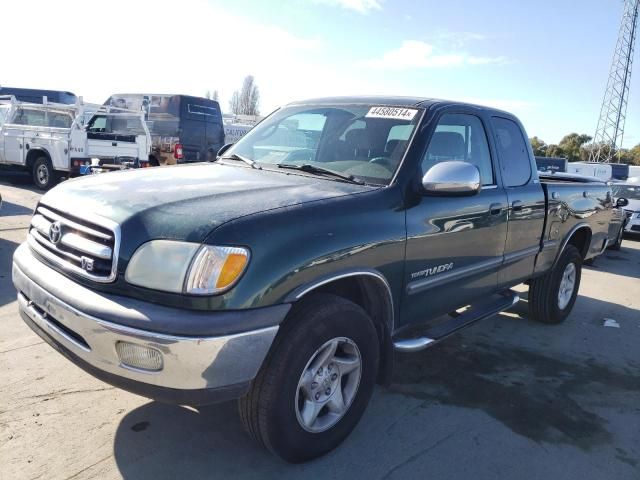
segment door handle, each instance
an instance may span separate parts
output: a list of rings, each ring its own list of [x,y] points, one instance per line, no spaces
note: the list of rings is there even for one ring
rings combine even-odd
[[[512,211],[521,211],[523,208],[523,202],[519,200],[516,200],[511,203]]]
[[[504,207],[504,205],[500,203],[492,203],[489,208],[489,211],[490,215],[499,215],[502,211]]]

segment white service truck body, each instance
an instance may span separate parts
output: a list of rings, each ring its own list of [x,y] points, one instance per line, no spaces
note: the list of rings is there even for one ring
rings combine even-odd
[[[142,113],[80,103],[74,105],[52,104],[44,101],[42,105],[17,101],[12,97],[0,97],[0,166],[30,171],[37,187],[48,190],[60,176],[69,177],[79,173],[81,166],[90,163],[92,158],[120,160],[127,159],[138,161],[148,161],[151,138]],[[83,125],[88,113],[100,113],[101,123],[88,126]]]

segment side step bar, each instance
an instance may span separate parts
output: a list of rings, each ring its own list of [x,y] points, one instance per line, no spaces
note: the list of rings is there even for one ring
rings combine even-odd
[[[519,297],[517,293],[511,290],[505,292],[491,297],[476,304],[472,305],[464,312],[456,316],[452,316],[447,320],[434,326],[429,326],[424,329],[421,336],[410,338],[406,338],[394,339],[394,347],[396,351],[403,352],[414,352],[421,351],[455,332],[476,322],[493,316],[514,306],[519,302]]]

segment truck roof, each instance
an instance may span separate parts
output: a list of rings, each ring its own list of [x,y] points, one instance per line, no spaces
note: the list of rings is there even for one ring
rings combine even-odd
[[[494,112],[499,112],[506,115],[513,116],[513,114],[496,108],[463,102],[425,97],[403,96],[377,96],[341,96],[314,98],[288,103],[289,106],[302,105],[345,104],[382,105],[412,107],[429,107],[433,105],[447,106],[452,105],[469,106],[474,108],[486,110]]]

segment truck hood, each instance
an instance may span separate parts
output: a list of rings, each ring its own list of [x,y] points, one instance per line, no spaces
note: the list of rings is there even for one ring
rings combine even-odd
[[[189,165],[132,170],[95,175],[64,182],[43,196],[42,203],[82,218],[93,214],[115,221],[120,225],[122,236],[121,252],[126,256],[127,251],[151,239],[159,238],[202,242],[209,233],[219,225],[240,217],[269,210],[366,191],[375,188],[301,175],[291,172],[252,169],[247,167],[221,164],[202,163]]]

